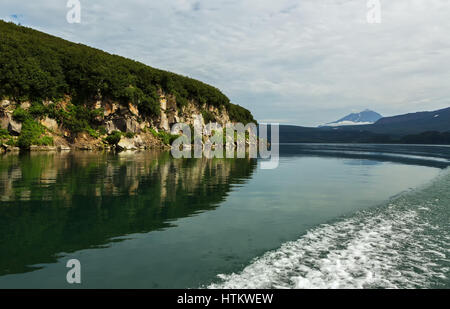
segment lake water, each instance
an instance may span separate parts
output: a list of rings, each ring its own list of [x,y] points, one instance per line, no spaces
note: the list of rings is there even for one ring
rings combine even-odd
[[[450,171],[450,147],[433,146],[371,145],[303,145],[282,145],[279,168],[272,170],[259,169],[260,161],[252,159],[172,159],[169,153],[152,152],[105,154],[82,152],[6,155],[0,157],[0,288],[320,288],[411,288],[450,287]],[[66,262],[77,258],[81,263],[82,285],[69,285],[66,280]]]

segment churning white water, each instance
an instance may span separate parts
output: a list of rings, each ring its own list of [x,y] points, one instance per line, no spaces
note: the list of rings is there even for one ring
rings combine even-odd
[[[312,229],[298,240],[286,243],[277,250],[269,252],[258,258],[239,273],[219,274],[219,282],[210,285],[209,288],[372,288],[410,288],[449,287],[450,259],[450,192],[450,175],[441,176],[431,186],[401,196],[382,207],[359,212],[355,215]]]

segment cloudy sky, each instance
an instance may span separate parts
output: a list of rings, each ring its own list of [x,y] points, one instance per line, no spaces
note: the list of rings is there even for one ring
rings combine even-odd
[[[152,66],[196,78],[220,88],[233,102],[250,109],[260,122],[276,122],[312,126],[335,120],[349,113],[369,108],[387,116],[421,110],[432,110],[450,106],[450,0],[381,0],[381,24],[367,23],[367,0],[126,0],[81,0],[81,24],[71,24],[66,21],[67,0],[1,0],[0,5],[0,19],[12,21],[73,41],[82,43],[131,58]]]

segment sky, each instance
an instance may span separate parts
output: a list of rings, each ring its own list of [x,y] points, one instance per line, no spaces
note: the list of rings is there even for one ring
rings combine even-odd
[[[235,103],[248,108],[259,122],[274,122],[307,126],[315,126],[336,120],[352,112],[358,112],[368,108],[387,116],[412,112],[450,107],[450,0],[380,0],[381,23],[367,23],[368,3],[375,0],[110,0],[79,0],[81,7],[80,23],[68,23],[66,16],[69,11],[66,0],[0,0],[0,19],[16,22],[75,42],[84,44],[140,61],[148,65],[198,79],[219,88]]]

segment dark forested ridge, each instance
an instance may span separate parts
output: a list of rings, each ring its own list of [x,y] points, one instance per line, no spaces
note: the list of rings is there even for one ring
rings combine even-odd
[[[231,120],[246,123],[254,121],[250,112],[245,108],[232,104],[228,98],[218,89],[194,79],[150,67],[141,63],[80,44],[76,44],[35,30],[0,20],[0,97],[7,97],[19,102],[21,101],[58,100],[69,94],[75,104],[94,98],[104,97],[121,102],[131,102],[135,104],[143,115],[158,115],[160,111],[158,89],[175,96],[177,107],[182,108],[190,99],[201,105],[205,103],[218,107],[225,106]]]
[[[412,113],[382,118],[373,124],[367,125],[346,126],[336,127],[325,127],[313,128],[294,126],[280,126],[280,142],[285,143],[395,143],[418,144],[450,144],[450,108],[446,108],[434,111]]]
[[[450,131],[450,108],[446,108],[438,110],[417,112],[382,118],[373,124],[359,127],[348,127],[347,129],[359,130],[363,129],[379,134],[391,134],[399,136],[414,134],[418,134],[429,131],[444,132]]]

